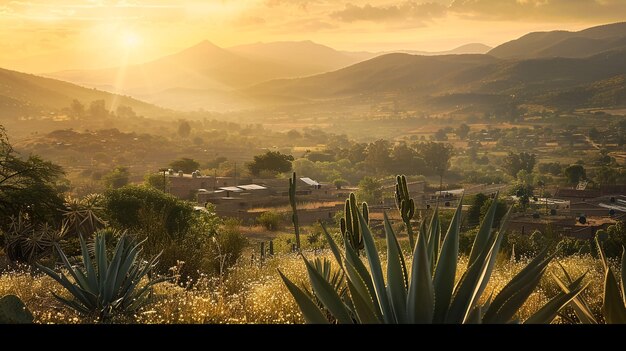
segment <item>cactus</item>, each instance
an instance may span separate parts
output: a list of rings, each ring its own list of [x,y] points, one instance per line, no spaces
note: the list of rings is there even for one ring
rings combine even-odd
[[[296,187],[297,181],[296,176],[296,172],[293,172],[292,178],[289,179],[289,196],[290,204],[292,208],[292,222],[293,222],[296,239],[296,247],[299,252],[300,250],[300,230],[298,221],[298,217],[296,203]]]
[[[345,239],[357,253],[364,248],[364,244],[358,217],[358,206],[355,194],[351,193],[345,204],[344,217],[340,219],[341,232]],[[366,223],[369,223],[369,211],[367,203],[363,202],[361,210]]]
[[[415,213],[415,205],[414,200],[410,198],[406,178],[404,175],[398,175],[396,178],[395,194],[396,204],[399,211],[401,215],[402,219],[406,226],[410,244],[410,247],[413,248],[415,244],[413,232],[411,224],[411,220]]]
[[[29,324],[33,323],[33,315],[24,304],[20,298],[14,295],[6,295],[0,299],[0,324]]]

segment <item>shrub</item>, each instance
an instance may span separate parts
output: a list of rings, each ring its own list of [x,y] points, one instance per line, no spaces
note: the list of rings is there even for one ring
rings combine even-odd
[[[150,187],[129,185],[118,189],[114,189],[106,191],[104,196],[103,205],[107,218],[112,226],[121,229],[138,229],[142,224],[139,219],[143,214],[152,217],[156,215],[162,216],[165,223],[165,230],[168,236],[175,236],[180,235],[188,229],[192,221],[193,213],[193,208],[189,203],[180,200],[173,196]]]
[[[275,231],[279,229],[281,225],[282,220],[282,216],[278,213],[273,211],[268,211],[261,214],[257,219],[257,223],[262,226],[271,231]]]
[[[248,242],[247,238],[240,232],[239,227],[242,223],[236,219],[227,219],[220,228],[216,235],[212,237],[209,247],[209,260],[213,272],[222,276],[228,268],[234,265],[240,257]]]

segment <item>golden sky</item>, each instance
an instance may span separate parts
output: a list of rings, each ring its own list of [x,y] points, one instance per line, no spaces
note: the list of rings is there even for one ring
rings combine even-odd
[[[468,43],[479,42],[494,46],[532,31],[561,29],[577,30],[594,25],[626,20],[626,0],[325,0],[85,0],[26,0],[22,1],[0,0],[0,67],[40,73],[65,69],[111,67],[130,62],[143,62],[176,52],[206,39],[222,47],[263,41],[310,40],[342,50],[363,51],[377,51],[405,49],[434,51],[450,49]]]

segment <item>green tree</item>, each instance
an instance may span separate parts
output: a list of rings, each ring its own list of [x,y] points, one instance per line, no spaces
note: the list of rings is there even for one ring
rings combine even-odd
[[[82,119],[85,115],[85,106],[79,101],[75,99],[74,99],[71,104],[69,110],[70,117],[74,118],[75,119]]]
[[[348,185],[348,181],[344,179],[340,178],[333,180],[333,184],[336,188],[337,190],[342,189],[342,187]]]
[[[198,170],[199,166],[200,166],[199,162],[189,158],[181,158],[179,159],[174,161],[170,163],[170,167],[175,170],[173,171],[178,171],[182,170],[183,172],[188,174]]]
[[[569,166],[564,170],[564,173],[567,178],[569,183],[571,184],[575,184],[584,179],[586,179],[586,171],[582,165],[578,164],[574,164]]]
[[[59,210],[63,208],[64,204],[62,193],[63,189],[60,186],[64,172],[60,166],[43,160],[37,156],[32,155],[27,158],[23,159],[14,151],[4,127],[0,124],[0,214],[0,224],[13,216],[17,217],[21,213],[28,213],[31,218],[42,221],[51,221],[59,219],[60,214]]]
[[[462,140],[466,139],[470,131],[470,128],[467,124],[463,123],[455,130],[455,134]]]
[[[481,215],[481,210],[483,206],[488,199],[488,196],[482,193],[477,193],[479,194],[474,195],[472,202],[467,212],[466,216],[467,224],[470,226],[476,226],[480,223]]]
[[[536,163],[536,155],[524,152],[517,154],[511,152],[504,158],[502,166],[509,175],[516,177],[518,173],[522,170],[524,170],[529,173],[533,173],[532,172]]]
[[[106,105],[104,100],[94,100],[96,101],[92,101],[89,107],[88,112],[91,118],[100,120],[109,117],[109,112],[106,108]]]
[[[374,178],[366,176],[359,182],[357,196],[360,202],[366,202],[369,204],[379,204],[382,200],[382,183]]]
[[[121,105],[117,107],[116,112],[117,117],[121,119],[129,119],[136,118],[137,116],[134,110],[130,107],[123,105]]]
[[[292,163],[294,159],[292,155],[283,154],[278,151],[269,151],[264,154],[255,156],[252,162],[247,164],[247,167],[253,176],[259,176],[264,171],[272,173],[284,173],[292,171]]]
[[[416,150],[408,146],[406,143],[402,142],[395,146],[394,147],[391,153],[391,163],[387,166],[387,170],[395,174],[400,174],[411,175],[418,174],[425,167],[424,160],[420,158]]]
[[[129,169],[127,167],[119,166],[107,174],[103,177],[104,183],[107,188],[117,189],[123,187],[129,183],[130,173]]]
[[[157,189],[161,191],[166,192],[170,184],[169,178],[166,176],[164,177],[163,173],[149,173],[144,176],[144,183],[148,186]]]
[[[191,132],[191,126],[189,122],[185,120],[181,120],[179,123],[178,130],[178,135],[184,138],[190,137],[189,136]]]
[[[446,141],[448,140],[447,131],[446,129],[439,129],[433,136],[434,140],[439,141]]]
[[[379,174],[385,171],[389,167],[391,163],[390,150],[390,144],[388,141],[380,139],[368,145],[366,150],[367,154],[365,162],[370,172],[374,172]]]
[[[451,145],[442,143],[432,142],[419,144],[419,152],[424,160],[426,165],[432,172],[440,177],[440,191],[442,188],[443,180],[443,176],[450,166],[450,160],[453,154],[453,149]]]
[[[502,219],[506,214],[508,210],[505,200],[498,199],[494,220],[493,227],[498,228]],[[493,202],[493,199],[489,198],[483,205],[481,208],[481,221],[486,214],[490,207]]]

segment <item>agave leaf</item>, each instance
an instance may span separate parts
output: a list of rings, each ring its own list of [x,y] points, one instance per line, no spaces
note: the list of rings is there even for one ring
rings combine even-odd
[[[621,286],[622,292],[623,304],[626,305],[626,250],[623,246],[622,248],[623,250],[622,254],[621,263]]]
[[[321,274],[316,270],[304,256],[302,256],[305,263],[311,284],[316,296],[336,319],[339,323],[346,324],[352,324],[353,322],[351,317],[343,302],[337,293]]]
[[[407,323],[407,317],[406,312],[407,294],[404,275],[405,269],[402,268],[403,261],[401,257],[402,253],[399,251],[399,247],[397,240],[386,213],[384,213],[384,220],[387,244],[387,254],[388,258],[387,267],[387,288],[395,318],[398,323]]]
[[[480,306],[476,306],[468,316],[467,320],[466,320],[465,324],[482,324],[482,318],[481,320],[482,314],[482,307]]]
[[[64,304],[70,306],[79,312],[82,313],[86,315],[90,314],[90,311],[88,310],[82,305],[73,300],[69,300],[62,297],[53,292],[50,293],[58,300]]]
[[[447,321],[453,323],[463,323],[466,319],[481,295],[490,277],[493,265],[503,237],[503,232],[498,232],[491,246],[491,249],[483,251],[479,257],[477,257],[474,264],[468,268],[455,288],[455,293],[448,314]]]
[[[361,231],[364,243],[364,247],[369,264],[374,288],[386,323],[391,323],[392,319],[392,312],[387,292],[386,291],[385,283],[379,256],[374,240],[368,225],[365,220],[361,212],[357,211]]]
[[[325,237],[328,243],[332,253],[340,267],[342,267],[343,261],[341,257],[340,251],[336,243],[332,237],[330,235],[327,230],[326,225],[322,222],[320,222]]]
[[[124,251],[124,240],[119,240],[114,250],[114,254],[112,259],[108,267],[106,275],[104,282],[105,287],[104,291],[103,298],[106,301],[110,300],[114,295],[117,284],[117,279],[122,258]]]
[[[472,266],[478,258],[483,251],[488,250],[489,244],[497,207],[498,192],[496,194],[493,200],[491,205],[488,210],[482,222],[471,249],[470,255],[468,263],[468,267]]]
[[[83,237],[79,236],[81,248],[83,262],[86,272],[86,276],[89,283],[91,293],[97,294],[97,285],[98,283],[96,273],[93,266],[88,248],[86,243]]]
[[[77,274],[77,270],[73,269],[72,265],[70,264],[68,259],[61,249],[57,242],[54,245],[57,252],[63,263],[72,277],[77,283],[80,287],[80,288],[85,290],[89,290],[89,284],[87,280],[83,279],[85,277]]]
[[[349,280],[347,283],[350,294],[353,304],[354,311],[358,319],[361,324],[376,324],[381,323],[379,319],[376,315],[371,308],[371,301],[368,303],[364,298]]]
[[[605,280],[603,302],[602,311],[607,324],[626,324],[626,308],[624,305],[623,299],[620,295],[620,290],[618,286],[617,281],[613,272],[607,261],[603,248],[597,237],[595,238],[596,243],[600,257],[603,262],[605,271]]]
[[[441,253],[436,265],[433,284],[434,284],[435,300],[435,308],[433,320],[436,323],[443,323],[451,301],[455,281],[459,247],[459,236],[461,220],[462,206],[462,198],[453,217],[442,245]]]
[[[596,320],[588,306],[580,296],[576,296],[570,304],[579,320],[583,324],[597,324]],[[574,283],[571,279],[568,274],[566,276],[568,283],[567,285],[556,276],[552,275],[554,279],[564,293],[569,293],[570,291],[568,285]],[[560,267],[564,269],[563,265]]]
[[[101,296],[105,292],[103,291],[104,287],[104,282],[106,275],[107,260],[106,253],[106,240],[104,235],[101,235],[96,238],[95,254],[95,258],[98,266],[98,279],[100,291],[99,292]]]
[[[409,316],[410,323],[432,323],[434,310],[434,289],[432,283],[430,264],[430,260],[427,251],[427,240],[425,231],[420,231],[418,236],[413,255],[413,259],[409,286],[407,307]]]
[[[608,324],[626,324],[626,308],[625,308],[615,276],[611,268],[606,266],[605,279],[604,294],[602,310],[605,319]]]
[[[369,273],[361,261],[357,258],[352,248],[348,245],[346,248],[346,260],[344,265],[348,280],[362,297],[364,301],[370,304],[372,309],[379,320],[383,321],[383,316],[380,305],[377,298]]]
[[[584,275],[575,281],[568,287],[570,291],[569,293],[560,292],[546,304],[525,321],[524,324],[549,324],[557,315],[561,308],[568,304],[572,299],[585,289],[587,285],[582,285]]]
[[[427,241],[428,249],[427,253],[431,261],[430,267],[434,270],[438,257],[441,227],[439,219],[439,210],[437,206],[432,216],[428,230],[428,237]]]
[[[492,301],[490,307],[486,312],[484,318],[484,323],[507,323],[516,313],[533,291],[543,275],[548,264],[553,256],[546,260],[547,252],[547,248],[539,253],[536,257],[519,272],[505,285]]]
[[[279,275],[294,298],[300,309],[307,324],[328,324],[328,321],[322,312],[316,304],[299,288],[293,283],[279,270],[278,271]]]

